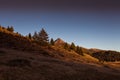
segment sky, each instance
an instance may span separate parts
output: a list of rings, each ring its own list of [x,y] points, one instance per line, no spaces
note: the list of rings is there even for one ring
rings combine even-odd
[[[43,28],[46,30],[49,35],[50,38],[55,38],[53,39],[61,38],[65,41],[69,43],[73,42],[77,45],[88,48],[97,48],[107,50],[113,50],[120,51],[120,5],[120,1],[118,0],[0,0],[0,24],[3,26],[14,26],[16,32],[18,32],[26,36],[29,32],[33,34],[36,30],[38,32]]]

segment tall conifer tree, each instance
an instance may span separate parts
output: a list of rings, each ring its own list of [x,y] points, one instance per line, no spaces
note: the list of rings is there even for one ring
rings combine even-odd
[[[47,33],[44,29],[43,27],[42,29],[38,34],[39,40],[42,42],[48,42],[49,41],[48,37],[49,38]]]

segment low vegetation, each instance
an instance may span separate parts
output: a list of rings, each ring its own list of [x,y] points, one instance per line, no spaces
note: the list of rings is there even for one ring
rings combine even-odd
[[[9,60],[7,64],[9,66],[14,67],[18,67],[31,66],[30,61],[25,59],[12,59],[14,60]]]
[[[118,69],[117,71],[114,69],[109,67],[109,65],[105,66],[107,65],[100,66],[102,65],[94,65],[88,64],[81,62],[76,62],[67,60],[65,59],[70,57],[65,56],[66,58],[58,59],[60,58],[55,58],[38,54],[34,53],[25,52],[21,51],[8,49],[9,55],[5,55],[4,58],[0,57],[0,59],[3,59],[0,62],[4,62],[4,64],[0,65],[0,79],[3,80],[94,80],[119,80],[120,78],[120,72]],[[77,57],[79,60],[79,58],[83,59],[81,57]],[[89,59],[88,57],[87,59]]]
[[[120,53],[115,51],[102,51],[94,53],[93,52],[92,56],[99,59],[100,62],[105,62],[103,61],[110,62],[120,61]]]

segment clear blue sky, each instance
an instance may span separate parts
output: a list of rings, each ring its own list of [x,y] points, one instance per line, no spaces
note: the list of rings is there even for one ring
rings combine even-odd
[[[88,48],[94,48],[114,50],[120,51],[120,13],[119,9],[112,7],[113,9],[105,7],[107,9],[100,8],[97,6],[98,8],[93,9],[93,7],[97,7],[95,6],[90,6],[90,9],[83,6],[75,6],[75,2],[72,8],[69,3],[68,7],[63,5],[61,9],[61,6],[53,6],[58,8],[51,9],[53,8],[47,8],[44,6],[42,6],[34,7],[36,3],[35,2],[31,9],[31,6],[27,5],[29,7],[25,7],[25,5],[22,6],[24,7],[18,6],[10,6],[6,7],[3,5],[4,6],[0,6],[4,8],[0,8],[0,24],[3,26],[14,26],[16,32],[18,32],[24,35],[27,35],[30,31],[30,33],[34,33],[34,31],[40,31],[42,27],[43,28],[48,32],[50,39],[51,37],[55,39],[57,38],[61,38],[65,41],[70,43],[73,42],[77,45],[82,46]],[[52,6],[46,6],[49,7],[54,7]],[[41,7],[45,7],[46,8],[41,8]],[[48,4],[47,4],[45,5],[50,5]],[[63,8],[65,7],[66,9]]]

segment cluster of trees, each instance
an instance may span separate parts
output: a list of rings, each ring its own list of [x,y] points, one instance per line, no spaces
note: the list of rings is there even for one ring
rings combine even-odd
[[[22,36],[20,33],[16,32],[14,32],[14,27],[12,26],[4,27],[0,25],[0,32],[4,32],[10,34],[20,36]],[[24,37],[25,36],[23,36],[23,37]]]
[[[71,46],[66,46],[68,45],[67,42],[64,46],[64,48],[68,50],[72,50],[79,54],[83,56],[84,55],[84,51],[82,47],[78,46],[76,46],[73,42],[69,45]]]
[[[99,52],[93,53],[92,56],[98,59],[99,59],[100,62],[105,62],[103,61],[110,62],[120,61],[120,53],[115,51],[101,51]]]
[[[32,34],[30,32],[28,36],[24,36],[18,33],[19,32],[14,32],[14,30],[13,26],[9,27],[10,26],[6,27],[0,26],[0,47],[6,47],[22,50],[34,50],[32,51],[36,50],[37,50],[37,51],[41,49],[40,47],[44,45],[48,45],[48,36],[47,32],[43,29],[39,32],[37,33],[36,31],[34,35],[30,35]]]
[[[0,25],[0,31],[4,31],[5,33],[5,31],[14,32],[14,30],[13,26],[9,26],[6,28]]]
[[[13,32],[14,32],[14,30],[13,26],[9,27],[8,25],[7,29],[8,31]]]
[[[32,46],[31,42],[26,38],[16,33],[13,33],[13,29],[9,27],[8,28],[2,27],[0,27],[0,47],[6,47],[10,48],[19,49],[23,50],[23,49],[27,48],[27,49],[31,47],[29,46]],[[24,44],[24,45],[23,46],[23,44]]]
[[[84,51],[84,48],[77,46],[72,42],[73,43],[69,44],[66,42],[63,44],[62,45],[61,47],[66,50],[70,51],[74,51],[79,54],[83,56],[84,54],[83,55]],[[51,37],[50,43],[51,45],[55,45],[55,44],[55,40],[52,38]],[[62,44],[58,44],[55,46],[58,46]]]
[[[34,33],[32,36],[30,32],[27,36],[24,36],[18,33],[19,32],[14,32],[14,27],[12,26],[4,27],[0,25],[0,32],[5,32],[3,33],[11,34],[15,36],[17,36],[15,35],[19,36],[20,40],[22,38],[27,39],[31,41],[31,43],[36,43],[40,46],[47,46],[49,43],[49,37],[47,33],[43,28],[38,32],[34,32]],[[21,38],[20,39],[20,37],[21,37]]]
[[[36,32],[36,30],[32,36],[30,32],[26,37],[33,41],[34,42],[40,45],[45,46],[49,44],[49,37],[46,31],[42,28],[40,32]]]
[[[35,43],[40,46],[47,46],[54,45],[55,47],[54,43],[55,45],[55,41],[52,37],[50,41],[49,42],[49,37],[47,32],[46,32],[44,28],[43,28],[38,32],[35,31],[33,35],[30,33],[26,36],[22,36],[22,35],[17,32],[17,33],[14,32],[14,30],[13,26],[10,27],[9,25],[7,28],[0,26],[0,30],[3,30],[5,32],[12,33],[12,36],[14,34],[18,34],[20,35],[17,35],[20,40],[18,41],[16,39],[16,42],[19,42],[22,44],[22,39],[24,42],[25,38],[28,42],[29,40],[31,44],[34,43]],[[71,44],[65,43],[64,42],[63,49],[70,51],[74,51],[79,54],[82,55],[83,55],[84,51],[85,52],[84,48],[77,46],[72,42]],[[13,44],[12,42],[11,46]],[[24,45],[26,44],[24,43],[23,43]],[[21,39],[21,43],[20,41]]]

